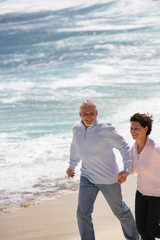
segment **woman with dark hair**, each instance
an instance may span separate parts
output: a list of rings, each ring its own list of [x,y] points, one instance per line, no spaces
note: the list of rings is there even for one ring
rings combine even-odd
[[[137,227],[138,231],[141,236],[143,240],[155,240],[155,238],[160,238],[160,147],[153,140],[149,138],[149,134],[151,133],[153,120],[151,115],[145,114],[136,113],[130,118],[131,126],[130,132],[132,136],[135,141],[135,143],[131,150],[132,162],[132,166],[131,173],[136,172],[137,174],[137,187],[135,203],[135,215]]]

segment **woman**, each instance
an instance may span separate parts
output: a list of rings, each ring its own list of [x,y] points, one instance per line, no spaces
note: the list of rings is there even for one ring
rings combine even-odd
[[[135,143],[131,150],[132,162],[132,167],[131,172],[137,172],[137,188],[135,204],[135,215],[137,227],[138,231],[141,236],[143,240],[155,240],[155,238],[160,238],[160,147],[151,139],[147,136],[151,133],[152,127],[152,116],[145,114],[136,113],[130,118],[131,126],[130,132],[132,136],[135,141]]]

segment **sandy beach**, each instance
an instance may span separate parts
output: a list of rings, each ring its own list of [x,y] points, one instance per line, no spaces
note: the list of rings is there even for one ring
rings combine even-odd
[[[39,205],[35,205],[15,211],[7,213],[0,213],[0,239],[3,240],[80,240],[76,219],[76,213],[78,193],[77,192],[59,197],[54,200],[46,201],[42,201]],[[93,220],[95,228],[96,240],[104,240],[108,239],[113,240],[121,240],[125,239],[122,232],[119,221],[115,218],[103,197],[100,192],[95,203],[94,211],[93,216]],[[136,176],[129,176],[126,183],[125,182],[122,186],[123,199],[131,209],[134,214],[134,197],[136,189]]]

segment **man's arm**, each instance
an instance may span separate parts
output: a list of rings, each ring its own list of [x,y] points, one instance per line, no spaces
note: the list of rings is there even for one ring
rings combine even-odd
[[[73,137],[70,149],[70,154],[69,167],[66,171],[66,172],[68,176],[69,177],[73,178],[75,176],[75,172],[74,170],[75,168],[78,164],[80,160],[78,152],[75,141],[74,140],[74,134],[73,132]]]
[[[131,157],[130,148],[129,146],[121,135],[117,132],[113,126],[110,126],[109,129],[108,134],[109,134],[108,136],[111,143],[114,148],[118,149],[122,157],[123,165],[124,165],[123,172],[128,172],[128,173],[130,172],[131,164]]]
[[[118,176],[118,182],[121,184],[126,181],[127,178],[129,174],[131,166],[131,159],[130,148],[128,144],[127,144],[122,136],[118,134],[114,127],[112,125],[108,128],[110,129],[109,134],[109,138],[111,143],[114,148],[118,149],[122,157],[123,164],[124,166],[123,171],[120,172]]]

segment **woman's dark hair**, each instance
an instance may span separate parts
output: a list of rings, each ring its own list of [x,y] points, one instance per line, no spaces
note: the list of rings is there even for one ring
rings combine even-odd
[[[145,128],[146,126],[148,127],[148,131],[146,133],[147,136],[151,133],[153,120],[152,117],[152,115],[147,114],[149,113],[145,114],[135,113],[137,114],[135,114],[130,118],[130,122],[134,122],[135,121],[139,122],[141,126]]]

